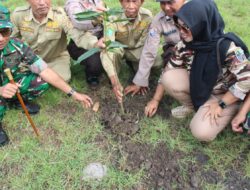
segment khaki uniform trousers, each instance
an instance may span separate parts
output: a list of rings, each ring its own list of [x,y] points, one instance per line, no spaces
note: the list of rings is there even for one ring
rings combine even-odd
[[[64,52],[59,56],[47,62],[48,66],[53,70],[66,81],[68,82],[69,81],[71,77],[70,64],[70,55],[69,57],[68,53]]]
[[[105,61],[110,63],[109,64],[113,64],[117,74],[119,74],[121,69],[121,68],[122,59],[126,59],[124,60],[131,62],[134,70],[135,70],[135,73],[138,70],[140,58],[142,51],[143,46],[139,48],[131,50],[129,50],[121,48],[117,50],[116,51],[113,55],[114,55],[113,60],[114,60],[113,63],[112,63],[112,59],[107,60]],[[161,55],[158,54],[155,60],[153,67],[157,67],[162,66],[163,62]]]
[[[194,115],[190,123],[190,128],[192,133],[194,137],[201,141],[208,142],[214,140],[219,133],[229,124],[238,111],[240,103],[237,102],[227,107],[222,111],[222,116],[218,118],[216,123],[212,125],[209,117],[204,120],[204,116],[208,110],[208,107],[201,106],[198,110]],[[171,96],[178,100],[181,104],[189,107],[193,107],[190,95],[189,85],[189,75],[186,69],[168,69],[163,75],[161,81],[167,93]],[[211,95],[209,99],[205,104],[212,101],[217,101],[222,96],[218,95]]]

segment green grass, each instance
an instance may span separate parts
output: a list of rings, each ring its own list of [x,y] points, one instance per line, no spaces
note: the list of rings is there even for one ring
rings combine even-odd
[[[118,168],[114,168],[111,162],[113,155],[120,146],[120,144],[113,140],[111,134],[106,134],[107,145],[99,144],[95,139],[104,134],[102,125],[99,120],[99,115],[86,110],[57,90],[51,88],[46,94],[37,100],[42,107],[40,114],[33,117],[36,124],[39,127],[42,137],[40,142],[35,138],[32,130],[25,117],[20,111],[14,110],[8,111],[4,120],[4,125],[10,137],[11,144],[0,149],[0,183],[1,189],[9,189],[13,190],[26,189],[34,190],[45,189],[57,190],[66,189],[122,189],[127,190],[140,183],[145,174],[142,170],[134,173],[126,172]],[[167,121],[158,116],[151,119],[144,118],[140,124],[141,128],[140,133],[131,138],[134,142],[148,143],[154,146],[163,141],[171,151],[180,150],[188,154],[196,150],[203,150],[210,158],[205,169],[216,168],[223,176],[229,167],[234,168],[232,163],[246,147],[249,142],[249,138],[234,134],[230,130],[226,130],[213,142],[209,144],[204,144],[197,141],[193,138],[187,127],[190,118],[182,120],[171,119]],[[226,31],[232,31],[239,35],[246,43],[250,48],[250,38],[249,34],[250,20],[249,16],[250,4],[248,0],[217,0],[218,7],[224,18],[226,25]],[[109,169],[108,174],[101,182],[85,182],[81,180],[83,168],[90,162],[100,162],[107,165]],[[72,70],[74,76],[71,82],[72,85],[84,92],[92,93],[87,87],[80,67],[74,66]],[[15,7],[25,4],[25,0],[21,1],[15,0],[7,0],[2,3],[13,11]],[[250,177],[250,155],[248,151],[242,167],[246,176]],[[159,4],[152,0],[147,0],[144,5],[151,10],[155,15],[159,10]],[[223,189],[223,184],[203,184],[203,189]],[[107,4],[111,7],[119,6],[118,0],[106,0]],[[191,154],[179,162],[196,162]],[[121,166],[127,161],[123,154],[118,161]],[[54,0],[53,4],[63,5],[63,0]],[[122,78],[124,83],[128,74],[124,73]],[[178,128],[177,132],[172,131],[172,127]],[[186,175],[185,167],[182,174]]]

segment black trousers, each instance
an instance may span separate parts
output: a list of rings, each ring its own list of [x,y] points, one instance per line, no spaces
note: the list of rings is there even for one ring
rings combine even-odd
[[[86,59],[80,63],[80,64],[85,66],[85,70],[86,76],[87,79],[93,77],[98,77],[103,71],[103,69],[100,57],[100,53],[99,52],[95,54]],[[88,51],[82,48],[77,47],[77,46],[72,39],[71,39],[67,47],[67,49],[70,55],[73,60],[77,60],[78,58],[79,57],[86,52]]]

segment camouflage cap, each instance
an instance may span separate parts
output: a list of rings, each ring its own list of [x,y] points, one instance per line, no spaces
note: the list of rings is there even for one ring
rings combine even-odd
[[[10,14],[9,10],[5,7],[1,5],[0,6],[0,28],[12,28],[13,26],[13,25],[10,20]]]

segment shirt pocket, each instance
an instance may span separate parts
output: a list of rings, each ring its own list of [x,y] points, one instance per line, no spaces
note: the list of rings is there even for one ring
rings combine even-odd
[[[22,40],[28,43],[29,44],[33,44],[36,38],[36,34],[34,29],[31,27],[21,27],[19,28],[20,32],[21,36],[22,36]]]
[[[59,40],[61,37],[61,29],[59,28],[55,29],[54,30],[52,29],[45,29],[45,40],[48,41]]]
[[[126,31],[122,32],[116,32],[116,33],[115,37],[117,41],[127,41],[128,39],[128,32]]]

